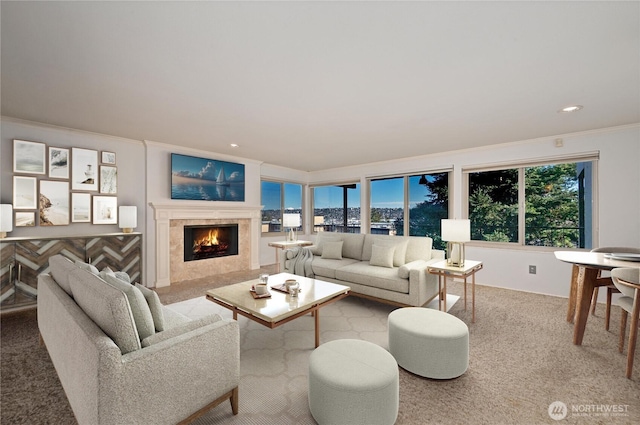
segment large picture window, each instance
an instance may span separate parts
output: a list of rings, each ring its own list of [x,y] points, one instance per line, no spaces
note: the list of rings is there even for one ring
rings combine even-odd
[[[449,172],[443,172],[435,173],[376,179],[370,180],[370,233],[375,234],[384,234],[418,236],[427,236],[432,237],[434,249],[444,249],[445,245],[440,236],[440,220],[448,217],[449,199]]]
[[[586,160],[529,164],[511,168],[465,171],[468,191],[468,217],[471,222],[471,239],[478,241],[513,243],[528,246],[580,248],[590,249],[593,245],[594,202],[595,196],[594,175],[597,158],[586,158]]]
[[[302,209],[303,201],[302,202],[303,191],[302,184],[284,182],[280,182],[263,180],[261,183],[261,202],[263,206],[262,215],[262,233],[284,233],[286,229],[283,228],[283,214],[299,214],[301,218],[301,225],[293,230],[300,231],[303,229],[302,221],[303,219]]]
[[[320,186],[313,187],[312,191],[314,218],[313,228],[314,232],[361,233],[360,190],[360,183],[350,183],[348,184]]]

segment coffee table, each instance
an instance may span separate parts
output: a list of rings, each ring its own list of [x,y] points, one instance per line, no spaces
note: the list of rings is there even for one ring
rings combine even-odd
[[[315,320],[315,347],[319,347],[319,312],[320,308],[349,296],[350,287],[316,279],[299,276],[287,273],[280,273],[269,277],[268,285],[270,289],[271,297],[254,299],[250,291],[251,287],[257,283],[258,279],[251,280],[206,291],[206,298],[232,311],[235,321],[239,314],[272,329],[304,315],[311,313]],[[273,289],[274,286],[282,285],[286,279],[296,279],[300,284],[300,292],[297,298],[286,293]]]

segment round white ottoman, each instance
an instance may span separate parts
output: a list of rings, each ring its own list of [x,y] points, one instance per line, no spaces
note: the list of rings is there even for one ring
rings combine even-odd
[[[350,339],[343,339],[324,343],[313,351],[309,360],[309,406],[313,417],[319,424],[346,425],[364,424],[368,425],[379,424],[394,424],[397,418],[399,403],[399,372],[397,364],[392,355],[380,346],[366,341]]]
[[[395,358],[399,366],[408,371],[421,376],[436,379],[451,379],[461,375],[468,369],[469,351],[469,334],[467,325],[456,317],[448,313],[432,309],[417,307],[408,307],[395,310],[388,315],[388,331],[389,351]]]

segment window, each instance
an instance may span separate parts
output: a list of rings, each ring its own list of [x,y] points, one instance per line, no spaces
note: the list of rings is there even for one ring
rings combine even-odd
[[[360,233],[361,220],[360,209],[360,187],[359,183],[352,183],[352,184],[321,186],[313,187],[312,193],[312,197],[314,216],[314,221],[313,226],[314,232],[323,232]]]
[[[261,202],[263,206],[262,215],[262,233],[283,233],[286,229],[282,228],[283,213],[295,213],[300,214],[302,224],[302,194],[303,192],[301,184],[270,181],[263,180],[261,183]],[[303,229],[302,225],[294,230],[299,231]]]
[[[380,233],[387,234],[432,237],[434,249],[444,249],[445,245],[440,236],[440,220],[448,217],[449,193],[449,172],[436,173],[377,179],[372,179],[370,183],[370,209],[371,226],[369,231],[373,234]]]
[[[521,167],[485,170],[465,170],[468,190],[468,216],[471,221],[471,240],[511,243],[529,246],[584,248],[590,249],[593,245],[594,175],[596,160],[590,157],[590,160],[526,164]]]

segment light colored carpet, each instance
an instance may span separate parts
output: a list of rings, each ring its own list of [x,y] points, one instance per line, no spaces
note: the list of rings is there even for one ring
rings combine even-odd
[[[307,391],[308,387],[308,358],[314,347],[314,318],[309,315],[294,320],[274,329],[270,329],[241,316],[239,317],[241,354],[241,378],[239,390],[239,415],[233,417],[229,403],[223,403],[196,421],[193,425],[226,424],[314,424],[308,405]],[[321,343],[337,339],[353,338],[370,341],[388,350],[387,329],[387,317],[394,307],[353,297],[349,297],[320,309],[320,333]],[[202,297],[167,305],[171,309],[196,319],[216,312],[225,318],[232,318],[232,312]],[[460,296],[447,294],[447,309],[453,307]],[[437,300],[427,306],[437,308]]]

